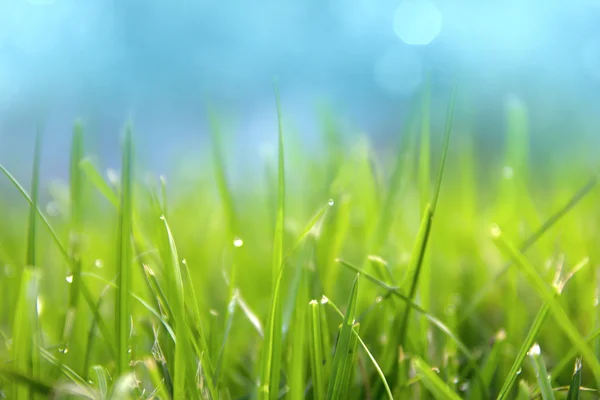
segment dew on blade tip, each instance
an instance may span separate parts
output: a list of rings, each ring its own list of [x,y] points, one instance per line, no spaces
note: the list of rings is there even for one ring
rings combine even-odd
[[[73,282],[73,275],[69,275],[65,278],[66,282],[71,283]]]
[[[531,348],[528,353],[531,356],[539,356],[541,353],[541,349],[539,345],[540,344],[535,343]]]
[[[328,204],[329,206],[333,206],[335,203],[333,199],[329,199]]]
[[[497,224],[492,224],[490,228],[490,232],[493,238],[498,238],[501,236],[502,232],[500,228]]]
[[[233,242],[234,247],[238,248],[242,247],[244,243],[242,239],[238,237],[236,237]]]

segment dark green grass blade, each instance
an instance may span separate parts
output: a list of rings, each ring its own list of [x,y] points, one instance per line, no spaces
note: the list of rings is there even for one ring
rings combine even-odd
[[[442,400],[460,400],[460,397],[449,387],[446,384],[431,367],[425,361],[418,357],[416,357],[412,360],[412,364],[418,376],[420,376],[422,382],[429,392],[433,395],[435,399]]]
[[[116,325],[116,345],[117,361],[116,365],[117,377],[125,374],[129,369],[130,360],[129,347],[129,337],[131,329],[131,308],[130,297],[132,282],[132,242],[131,244],[133,196],[132,190],[133,186],[133,146],[132,129],[129,124],[125,131],[122,162],[121,185],[121,194],[119,212],[119,220],[117,240],[117,281],[118,287],[116,299],[115,319]]]
[[[419,285],[420,275],[434,217],[440,193],[452,130],[454,115],[454,111],[456,103],[457,85],[454,85],[448,107],[442,155],[437,176],[432,202],[425,209],[412,257],[411,266],[411,271],[414,271],[409,293],[410,301],[414,300]],[[400,334],[400,346],[404,348],[410,319],[411,307],[407,307],[404,313]]]
[[[350,345],[354,321],[356,313],[356,305],[358,294],[358,288],[359,274],[357,274],[347,305],[347,309],[337,343],[333,359],[332,372],[328,387],[327,398],[333,400],[340,399],[346,389],[343,385],[344,381],[343,376],[347,363],[350,363],[349,357]]]
[[[528,353],[532,361],[534,369],[541,392],[543,400],[555,400],[551,382],[548,376],[547,368],[542,356],[540,348],[538,344],[534,344]]]
[[[582,201],[597,185],[599,176],[595,175],[587,182],[566,202],[564,206],[551,215],[540,227],[523,242],[519,250],[524,253],[528,250],[547,232],[554,226]],[[459,323],[466,321],[472,314],[480,303],[490,291],[497,287],[499,279],[504,276],[514,263],[513,261],[509,261],[503,267],[486,285],[475,293],[469,305],[462,314]]]
[[[275,91],[278,120],[278,141],[279,145],[278,156],[278,200],[276,214],[272,261],[272,301],[262,358],[262,363],[259,393],[260,399],[277,399],[279,389],[282,342],[281,320],[282,316],[281,303],[279,297],[279,289],[281,281],[281,271],[283,267],[283,248],[284,226],[285,192],[284,150],[282,117],[279,92],[276,84]]]
[[[551,376],[559,376],[569,364],[577,355],[577,351],[578,351],[576,346],[574,346],[554,367],[551,372]],[[587,343],[590,343],[596,339],[600,337],[600,328],[591,333],[586,339]]]
[[[556,292],[552,292],[536,270],[523,255],[509,242],[503,237],[499,227],[494,227],[493,232],[494,240],[500,249],[512,258],[521,271],[538,293],[549,305],[551,311],[558,326],[578,348],[581,353],[589,362],[596,380],[600,382],[600,365],[592,350],[587,344],[585,340],[580,334],[556,298]]]
[[[572,380],[567,397],[567,400],[580,400],[580,390],[582,379],[582,359],[577,359],[575,364],[573,376]]]
[[[33,392],[46,396],[50,397],[54,391],[52,384],[44,382],[22,372],[9,368],[5,366],[0,366],[0,377],[2,377],[6,380],[26,387]]]

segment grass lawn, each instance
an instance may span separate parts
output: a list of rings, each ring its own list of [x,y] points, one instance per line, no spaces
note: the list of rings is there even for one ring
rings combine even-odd
[[[376,154],[366,139],[350,144],[331,121],[323,123],[324,157],[313,157],[286,128],[278,99],[278,156],[254,181],[233,185],[228,141],[220,131],[218,117],[211,118],[212,147],[203,155],[203,168],[175,177],[146,179],[136,160],[135,142],[143,139],[130,125],[125,129],[120,173],[106,178],[84,144],[86,137],[81,124],[74,127],[68,185],[40,185],[42,139],[36,141],[31,179],[26,188],[2,165],[6,186],[0,204],[0,399],[80,398],[99,399],[388,399],[530,399],[597,399],[600,380],[598,286],[600,196],[596,172],[575,161],[565,170],[547,161],[548,168],[531,168],[527,111],[521,104],[508,108],[504,146],[490,159],[477,152],[474,137],[454,123],[456,91],[449,98],[445,129],[431,126],[429,93],[423,93],[397,141],[396,150]]]

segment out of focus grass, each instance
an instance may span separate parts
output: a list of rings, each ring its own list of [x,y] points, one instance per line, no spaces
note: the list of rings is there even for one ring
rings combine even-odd
[[[454,129],[454,99],[450,99],[444,132],[431,125],[427,92],[398,137],[396,151],[375,152],[366,139],[350,144],[330,118],[323,121],[324,158],[314,158],[309,150],[287,144],[293,137],[284,124],[285,105],[279,106],[278,158],[254,181],[232,186],[233,169],[218,117],[211,115],[212,148],[204,155],[206,167],[180,177],[146,179],[136,163],[135,140],[142,140],[131,127],[126,128],[121,176],[105,178],[100,165],[90,160],[83,126],[74,127],[69,183],[50,188],[39,183],[41,139],[37,141],[30,189],[24,187],[2,166],[9,192],[1,201],[0,262],[0,397],[11,399],[72,398],[112,399],[259,398],[371,399],[388,398],[597,398],[600,379],[598,290],[599,220],[596,171],[574,161],[567,169],[531,168],[526,107],[516,102],[508,107],[505,142],[494,158],[482,158],[468,129]]]

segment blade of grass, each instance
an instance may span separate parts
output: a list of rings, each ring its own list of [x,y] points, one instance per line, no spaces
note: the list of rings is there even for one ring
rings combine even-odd
[[[458,348],[465,356],[468,360],[469,366],[476,374],[476,379],[479,381],[483,398],[488,398],[487,386],[483,382],[481,375],[477,366],[475,358],[468,348],[449,327],[445,325],[442,321],[428,312],[405,295],[397,288],[390,286],[359,268],[343,260],[338,259],[337,262],[346,267],[360,274],[375,284],[385,289],[390,292],[396,297],[403,301],[406,305],[410,307],[427,318],[433,326],[437,327],[440,331],[456,344]]]
[[[259,399],[264,400],[277,398],[279,391],[280,372],[282,344],[281,320],[282,316],[281,303],[278,297],[282,274],[283,259],[284,220],[285,198],[284,146],[283,137],[283,130],[280,99],[277,84],[275,82],[275,92],[278,122],[278,200],[276,214],[272,262],[272,301],[269,319],[267,325],[267,334],[262,357],[262,365],[259,392]]]
[[[372,354],[358,333],[357,329],[355,327],[352,332],[366,353],[378,374],[382,384],[384,386],[386,394],[389,400],[394,398],[391,391],[384,374],[381,368]],[[339,309],[332,301],[328,299],[327,305],[328,304],[337,312],[340,317],[344,318],[344,315]]]
[[[7,380],[16,384],[22,385],[26,387],[32,391],[41,395],[47,396],[50,398],[54,391],[54,390],[51,384],[42,381],[34,378],[22,372],[7,367],[3,365],[0,365],[0,376]],[[16,396],[15,399],[19,399]],[[26,397],[20,397],[23,398],[28,398]]]
[[[560,304],[557,300],[556,295],[557,291],[553,291],[549,288],[536,270],[529,262],[503,235],[499,227],[495,226],[492,229],[492,234],[495,243],[503,252],[511,257],[531,284],[545,301],[549,303],[549,307],[559,327],[579,349],[584,357],[588,359],[596,380],[600,383],[600,365],[592,350],[587,344],[584,338],[581,336]]]
[[[419,283],[422,266],[438,201],[449,147],[452,130],[456,101],[456,97],[458,86],[454,85],[448,107],[442,155],[438,171],[436,183],[432,200],[430,204],[426,206],[416,242],[411,259],[411,266],[410,270],[414,271],[408,297],[412,301],[414,300]],[[409,325],[410,317],[411,307],[406,307],[404,314],[400,334],[400,346],[404,348]]]
[[[572,380],[567,397],[567,400],[580,400],[580,390],[582,379],[582,359],[577,359],[575,363],[574,371]]]
[[[523,253],[527,252],[539,239],[563,218],[583,200],[596,186],[600,177],[596,174],[588,181],[567,201],[563,207],[558,210],[553,214],[533,233],[523,242],[519,249]],[[459,324],[465,322],[472,314],[480,303],[490,291],[497,287],[499,281],[508,271],[513,265],[515,261],[508,261],[502,268],[486,285],[475,293],[469,305],[462,314],[459,320]]]
[[[132,251],[131,244],[133,195],[132,191],[133,183],[133,148],[132,129],[129,124],[126,129],[123,147],[121,185],[121,194],[119,210],[119,220],[117,240],[117,281],[118,289],[116,297],[115,311],[117,356],[116,371],[117,376],[123,375],[128,371],[130,362],[129,345],[129,337],[131,329],[131,311],[130,296],[132,281]]]
[[[352,363],[349,359],[349,354],[354,321],[356,313],[356,305],[358,294],[358,288],[359,274],[357,274],[352,289],[347,305],[347,309],[336,346],[333,359],[332,372],[328,388],[327,399],[340,399],[345,389],[343,385],[343,375],[347,363]]]
[[[445,384],[445,383],[431,367],[425,361],[418,357],[412,359],[412,364],[417,374],[421,378],[421,382],[434,397],[439,400],[460,400],[460,397]]]
[[[551,382],[549,378],[546,365],[542,357],[540,347],[536,342],[530,350],[528,354],[532,360],[539,387],[540,387],[543,400],[555,400]]]
[[[326,386],[325,373],[323,365],[325,361],[323,353],[323,336],[321,328],[321,318],[320,314],[321,308],[319,303],[315,300],[311,300],[309,304],[309,347],[311,363],[311,372],[313,388],[313,395],[315,400],[325,400],[325,390]]]

